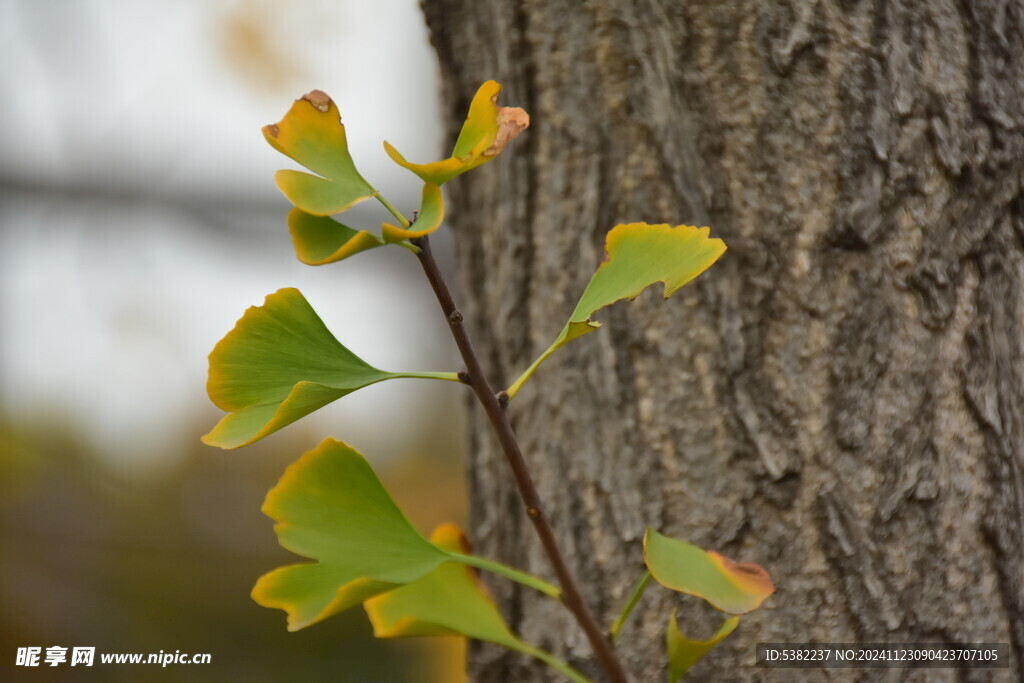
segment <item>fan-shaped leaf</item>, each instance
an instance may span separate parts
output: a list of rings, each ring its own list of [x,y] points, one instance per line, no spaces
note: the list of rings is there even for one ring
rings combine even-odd
[[[230,412],[202,439],[205,443],[223,448],[237,448],[262,438],[341,397],[366,386],[389,379],[412,377],[458,381],[456,373],[395,373],[378,370],[366,363],[337,341],[297,289],[286,288],[268,296],[262,306],[249,308],[233,329],[215,347],[210,356],[207,390],[212,401],[221,409]]]
[[[355,230],[329,217],[317,216],[305,212],[298,208],[293,208],[288,217],[288,224],[297,256],[300,261],[309,265],[322,265],[339,261],[362,251],[385,245],[387,243],[379,237],[365,230]]]
[[[739,622],[739,617],[734,616],[725,621],[719,630],[711,639],[705,641],[690,639],[679,631],[675,611],[670,618],[666,634],[666,643],[668,658],[670,663],[668,683],[676,683],[705,655],[715,646],[734,631]]]
[[[281,567],[261,577],[253,590],[252,598],[263,606],[284,609],[288,614],[289,630],[297,630],[357,604],[376,594],[424,577],[450,558],[448,554],[427,540],[413,527],[394,503],[364,458],[352,448],[332,439],[327,439],[315,449],[305,454],[288,468],[280,481],[267,495],[262,511],[276,521],[275,528],[280,544],[293,552],[319,562]]]
[[[487,569],[558,598],[560,590],[538,578],[484,558],[467,554],[468,549],[456,526],[444,525],[435,532],[433,541],[426,540],[403,515],[361,454],[345,444],[328,438],[289,467],[277,485],[267,495],[262,511],[276,521],[275,529],[281,546],[316,562],[283,566],[259,578],[251,595],[258,604],[287,611],[290,631],[300,629],[383,593],[406,587],[421,587],[401,594],[397,601],[379,602],[368,608],[382,637],[460,632],[507,645],[547,660],[548,655],[518,641],[507,629],[492,602],[468,565]]]
[[[291,211],[288,220],[295,250],[299,260],[309,265],[321,265],[339,261],[360,252],[388,244],[402,242],[406,248],[416,249],[403,241],[422,237],[434,231],[442,224],[444,213],[442,194],[439,187],[427,182],[423,188],[421,208],[414,224],[407,228],[383,222],[381,237],[364,230],[353,229],[329,217],[315,216],[296,208]]]
[[[375,190],[357,171],[348,149],[344,125],[340,121],[340,113],[331,98],[321,91],[314,90],[296,101],[280,123],[263,127],[264,138],[277,150],[293,159],[318,175],[292,170],[280,170],[275,177],[278,187],[295,206],[310,214],[325,216],[344,211],[354,204],[375,195]]]
[[[766,570],[755,563],[736,563],[714,551],[705,551],[688,543],[667,537],[652,529],[648,529],[644,542],[645,563],[655,580],[670,589],[703,598],[718,609],[731,614],[743,614],[759,607],[765,599],[774,592],[774,586]]]
[[[672,227],[667,224],[632,223],[617,225],[606,236],[605,259],[595,273],[562,331],[552,344],[507,390],[510,397],[516,394],[544,360],[567,343],[601,326],[591,319],[598,310],[623,299],[632,300],[648,287],[658,282],[664,283],[664,297],[668,298],[678,289],[696,277],[713,264],[727,248],[722,240],[709,238],[709,229],[683,225]]]
[[[424,164],[409,163],[389,142],[383,143],[387,154],[398,164],[414,172],[427,183],[439,185],[490,160],[499,154],[508,143],[529,126],[529,117],[522,108],[497,107],[497,98],[502,86],[491,79],[480,87],[472,100],[468,114],[450,157],[440,161]]]

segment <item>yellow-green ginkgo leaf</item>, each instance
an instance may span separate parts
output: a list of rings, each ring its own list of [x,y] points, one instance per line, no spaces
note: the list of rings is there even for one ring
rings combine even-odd
[[[666,634],[666,644],[669,663],[669,683],[676,683],[702,658],[715,646],[734,631],[739,622],[739,617],[734,616],[725,621],[716,634],[706,641],[690,639],[679,631],[675,611],[670,618]]]
[[[464,635],[518,649],[519,641],[508,628],[474,569],[460,564],[448,563],[439,567],[427,576],[413,583],[367,601],[364,605],[377,637],[386,638],[411,636]],[[438,526],[430,537],[431,542],[444,549],[467,555],[472,550],[458,526],[448,523]]]
[[[415,221],[409,228],[402,228],[386,222],[382,226],[383,240],[390,243],[422,237],[436,230],[441,225],[444,215],[444,208],[441,190],[439,186],[428,182],[423,187],[421,206]]]
[[[512,633],[473,568],[458,563],[445,563],[421,579],[367,600],[364,606],[378,638],[461,635],[497,644],[536,657],[577,681],[587,681],[582,676],[548,653],[524,642]],[[455,524],[442,524],[431,534],[431,541],[440,548],[467,556],[471,548],[460,530]]]
[[[375,196],[376,192],[357,170],[349,152],[344,126],[341,122],[338,108],[328,95],[316,89],[297,100],[279,123],[266,126],[262,129],[265,138],[275,149],[319,175],[314,175],[294,170],[280,170],[274,178],[280,190],[295,206],[310,214],[325,216],[344,211],[359,201]]]
[[[329,217],[312,215],[298,208],[293,208],[288,217],[288,224],[296,253],[300,261],[309,265],[322,265],[339,261],[363,251],[385,245],[386,241],[368,231],[353,229]]]
[[[766,570],[758,564],[747,562],[737,563],[714,551],[707,551],[683,541],[667,537],[652,529],[648,529],[644,541],[644,556],[648,569],[655,580],[670,589],[702,598],[721,611],[733,614],[743,614],[758,608],[765,599],[774,592],[774,585]]]
[[[287,549],[318,562],[283,566],[261,577],[252,591],[252,598],[261,605],[287,611],[289,630],[298,630],[357,604],[379,593],[422,578],[450,559],[450,555],[424,538],[409,522],[392,500],[364,458],[352,448],[331,438],[326,440],[288,467],[280,481],[268,494],[262,509],[273,520],[280,544]]]
[[[618,225],[607,234],[604,260],[595,273],[562,331],[551,346],[506,390],[510,397],[514,396],[544,361],[565,344],[601,326],[591,319],[595,312],[621,299],[632,300],[648,287],[662,281],[666,299],[681,287],[709,268],[727,249],[722,239],[709,238],[709,228],[682,225],[674,227],[664,224],[631,223]]]
[[[409,162],[388,142],[383,143],[387,154],[398,164],[414,172],[426,182],[439,185],[494,158],[516,137],[529,126],[529,117],[523,109],[516,107],[499,107],[496,102],[502,86],[491,79],[480,87],[472,100],[469,111],[453,150],[451,157],[437,162],[418,164]]]
[[[401,512],[362,455],[345,444],[329,438],[288,467],[278,484],[268,493],[262,511],[274,520],[279,543],[288,550],[317,561],[280,567],[259,578],[251,594],[258,604],[287,611],[289,630],[298,630],[385,592],[428,578],[440,567],[469,565],[493,571],[558,599],[559,589],[543,580],[485,558],[466,554],[464,546],[453,541],[454,533],[445,526],[432,543],[422,536]],[[501,631],[476,596],[467,594],[464,614],[473,619],[484,613],[475,623],[482,635],[493,635]],[[430,611],[421,611],[422,621],[430,621]],[[467,576],[449,572],[441,576]],[[447,579],[439,585],[447,590]]]
[[[300,292],[293,288],[286,288],[266,297],[264,305],[249,308],[233,329],[215,347],[210,355],[207,390],[212,402],[229,413],[203,438],[204,443],[223,448],[237,448],[262,438],[341,397],[366,386],[385,380],[406,377],[460,381],[455,373],[393,373],[374,368],[347,349],[332,335]]]

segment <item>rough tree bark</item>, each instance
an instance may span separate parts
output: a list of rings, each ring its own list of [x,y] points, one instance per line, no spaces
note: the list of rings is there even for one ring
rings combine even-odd
[[[447,186],[467,319],[495,381],[505,387],[554,337],[602,255],[603,233],[621,221],[708,224],[730,247],[718,264],[665,303],[656,291],[601,313],[605,328],[574,343],[551,359],[509,407],[557,531],[594,609],[609,622],[642,569],[640,539],[647,525],[770,569],[779,591],[693,672],[697,679],[784,680],[751,668],[757,641],[1009,641],[1018,654],[1024,647],[1024,12],[1021,1],[704,1],[424,0],[425,14],[441,61],[446,111],[455,130],[477,85],[489,77],[504,83],[503,102],[527,108],[533,125],[501,159]],[[472,439],[473,539],[484,553],[550,575],[496,443],[479,413]],[[694,635],[708,635],[719,622],[694,601],[651,589],[622,638],[621,651],[637,682],[663,679],[662,632],[671,607],[682,606]],[[506,613],[519,632],[596,673],[585,640],[564,612],[515,587],[495,586]],[[475,681],[558,680],[531,662],[479,647],[474,658]],[[788,671],[802,680],[992,680],[992,671],[845,672]],[[1002,678],[1024,672],[1019,656]]]

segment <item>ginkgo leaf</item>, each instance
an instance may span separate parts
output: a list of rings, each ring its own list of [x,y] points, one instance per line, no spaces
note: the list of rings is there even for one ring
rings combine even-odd
[[[376,191],[357,171],[348,149],[344,125],[340,121],[340,113],[331,98],[321,91],[315,90],[297,100],[279,123],[266,126],[262,129],[265,138],[275,149],[319,175],[314,175],[294,170],[280,170],[274,178],[280,190],[295,206],[310,214],[325,216],[345,211],[355,203],[376,195]]]
[[[453,150],[451,157],[440,161],[423,164],[410,163],[388,142],[383,143],[387,154],[398,164],[414,172],[427,183],[439,185],[492,159],[500,153],[506,145],[529,126],[529,117],[523,109],[515,107],[497,107],[497,98],[502,86],[491,79],[480,87],[472,100],[469,111]]]
[[[308,213],[298,208],[293,208],[288,217],[288,224],[296,253],[300,261],[309,265],[322,265],[339,261],[363,251],[385,245],[385,240],[365,230],[355,230],[329,217],[317,216]]]
[[[669,663],[669,683],[676,683],[702,658],[715,646],[734,631],[739,622],[739,617],[734,616],[725,621],[719,630],[711,639],[702,641],[688,638],[679,629],[674,611],[670,618],[666,634],[666,646]]]
[[[374,368],[347,349],[332,335],[300,292],[293,288],[286,288],[266,297],[264,305],[249,308],[233,329],[215,347],[210,355],[207,390],[212,402],[229,413],[202,440],[209,445],[225,448],[236,448],[253,442],[356,390],[384,380],[409,377],[459,381],[456,373],[392,373]]]
[[[423,187],[421,207],[415,222],[408,228],[403,228],[387,223],[382,224],[382,231],[383,239],[387,242],[395,242],[422,237],[436,230],[441,225],[444,215],[444,208],[441,190],[439,186],[428,182]]]
[[[674,292],[710,267],[727,250],[724,241],[709,237],[709,228],[682,225],[674,227],[664,224],[631,223],[618,225],[607,234],[604,260],[595,273],[562,331],[551,345],[506,391],[512,398],[544,361],[565,344],[598,328],[601,324],[591,318],[597,311],[622,299],[632,300],[648,287],[658,282],[664,283],[664,299],[670,297]]]
[[[474,569],[461,564],[445,563],[421,579],[367,600],[364,606],[378,638],[461,635],[497,644],[538,658],[577,681],[586,680],[567,665],[546,652],[524,642],[512,633]],[[471,548],[460,530],[455,524],[443,524],[434,531],[430,539],[436,546],[455,553],[468,554]]]
[[[362,455],[345,444],[329,438],[288,467],[278,484],[268,494],[262,509],[274,522],[279,542],[284,548],[317,562],[288,565],[265,574],[257,582],[251,595],[258,604],[287,611],[289,630],[298,630],[378,595],[429,577],[442,566],[449,567],[441,575],[441,588],[449,588],[447,577],[473,576],[452,571],[466,564],[492,571],[557,598],[561,591],[540,579],[488,559],[468,554],[449,526],[435,534],[436,543],[425,539],[400,511]],[[504,623],[496,611],[489,613],[480,595],[464,594],[457,580],[451,590],[467,600],[463,614],[475,625],[481,637],[494,637],[513,642],[499,632]],[[422,608],[419,621],[430,622],[429,602],[412,602]],[[458,628],[457,612],[450,621],[434,625]]]
[[[295,207],[289,214],[288,221],[296,253],[300,261],[310,265],[321,265],[342,260],[362,251],[389,244],[422,237],[438,229],[443,220],[444,210],[442,195],[439,187],[427,182],[423,189],[421,207],[415,222],[407,229],[387,223],[382,224],[382,236],[375,235],[365,230],[356,230],[341,223],[330,217],[315,216]],[[413,248],[405,243],[406,248]]]
[[[656,581],[670,589],[702,598],[721,611],[733,614],[743,614],[758,608],[765,599],[774,592],[774,585],[766,570],[758,564],[747,562],[737,563],[714,551],[707,551],[685,542],[667,537],[652,529],[648,529],[644,541],[644,556],[648,569]]]
[[[261,577],[252,591],[253,600],[264,606],[287,611],[289,630],[298,630],[359,603],[376,594],[422,578],[450,559],[449,554],[424,538],[409,522],[392,500],[364,458],[352,448],[330,438],[288,467],[281,480],[267,495],[262,511],[276,522],[275,531],[282,547],[318,562],[281,567]]]

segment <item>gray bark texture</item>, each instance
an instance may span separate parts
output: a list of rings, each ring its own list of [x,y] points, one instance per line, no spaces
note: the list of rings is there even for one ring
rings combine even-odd
[[[506,387],[555,336],[603,255],[603,236],[616,223],[639,221],[708,225],[730,248],[717,264],[666,302],[656,288],[598,314],[605,327],[558,352],[508,406],[553,524],[592,608],[606,624],[613,619],[642,568],[641,538],[647,526],[769,569],[779,590],[691,673],[695,680],[1020,680],[1024,672],[1024,212],[1024,3],[1012,0],[615,1],[424,0],[424,10],[441,63],[446,114],[455,133],[478,85],[490,77],[504,84],[501,103],[526,107],[532,126],[495,161],[446,186],[466,318],[493,382]],[[1016,653],[1009,671],[760,670],[752,666],[756,641],[1008,641]],[[551,577],[496,441],[477,410],[471,447],[472,537],[480,552]],[[664,681],[663,629],[673,607],[692,636],[709,636],[722,620],[699,602],[653,586],[617,645],[635,681]],[[600,678],[585,640],[564,610],[527,590],[490,582],[515,630]],[[471,663],[475,682],[560,681],[534,662],[477,646]]]

